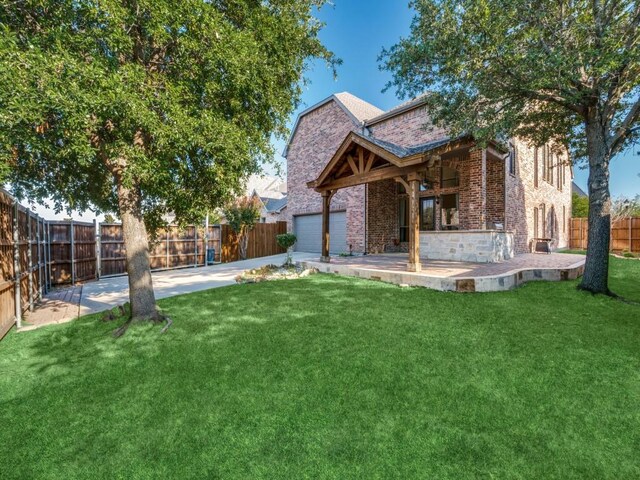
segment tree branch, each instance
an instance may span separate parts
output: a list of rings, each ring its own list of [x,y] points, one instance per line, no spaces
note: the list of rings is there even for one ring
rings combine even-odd
[[[638,99],[631,108],[624,119],[621,124],[616,130],[616,132],[609,142],[609,150],[611,156],[615,155],[619,150],[632,132],[632,127],[635,123],[640,121],[640,99]]]

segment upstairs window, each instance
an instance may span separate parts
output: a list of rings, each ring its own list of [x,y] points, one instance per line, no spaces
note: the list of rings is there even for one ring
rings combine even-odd
[[[534,187],[537,188],[539,180],[538,181],[539,173],[539,150],[537,146],[534,149]]]
[[[515,176],[516,174],[517,152],[517,151],[514,144],[510,142],[509,144],[508,165],[509,172],[510,174]]]

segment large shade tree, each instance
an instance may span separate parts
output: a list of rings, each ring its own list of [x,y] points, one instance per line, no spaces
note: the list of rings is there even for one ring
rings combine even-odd
[[[321,27],[312,14],[325,0],[103,0],[99,2],[80,0],[3,0],[0,4],[0,169],[17,195],[36,199],[52,198],[57,208],[92,209],[115,213],[122,220],[133,319],[158,319],[150,271],[147,234],[161,224],[162,215],[170,212],[183,221],[194,221],[230,200],[241,188],[242,182],[273,156],[270,137],[285,134],[287,121],[301,94],[301,78],[311,58],[322,58],[332,66],[336,61],[317,39]]]
[[[390,86],[396,86],[401,95],[415,95],[432,90],[425,98],[436,122],[447,126],[453,134],[470,133],[482,141],[507,135],[518,136],[538,145],[549,142],[570,147],[574,160],[587,160],[589,169],[589,234],[586,265],[580,288],[599,293],[608,293],[608,265],[610,214],[609,166],[611,159],[638,138],[640,115],[640,4],[633,0],[415,0],[410,4],[416,11],[409,36],[382,54],[383,67],[392,71],[394,76]]]

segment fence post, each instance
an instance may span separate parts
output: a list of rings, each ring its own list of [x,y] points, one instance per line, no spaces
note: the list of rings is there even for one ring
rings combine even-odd
[[[32,246],[32,227],[31,223],[32,217],[29,211],[26,215],[27,221],[27,234],[28,240],[27,244],[28,248],[27,254],[28,264],[28,291],[29,307],[29,311],[33,311],[34,306],[33,289],[33,269]]]
[[[43,295],[43,277],[42,270],[41,251],[42,247],[41,240],[40,217],[36,214],[36,234],[37,254],[38,276],[38,280],[39,298],[42,299]]]
[[[194,260],[194,267],[198,267],[198,234],[197,236],[198,230],[197,232],[198,227],[197,222],[194,226],[194,253],[195,251]]]
[[[169,266],[169,259],[170,251],[169,242],[170,234],[169,236],[170,225],[167,225],[166,238],[166,267],[168,270]]]
[[[74,222],[72,218],[70,221],[70,232],[71,264],[71,269],[72,285],[75,285],[75,247]]]
[[[14,247],[14,273],[15,283],[14,287],[15,299],[15,309],[16,325],[18,329],[22,327],[21,298],[21,284],[19,242],[18,220],[19,216],[19,206],[17,201],[14,201],[13,237]]]
[[[633,248],[632,239],[632,223],[633,217],[629,217],[628,220],[628,228],[629,252],[632,252],[632,246]]]
[[[208,243],[209,233],[209,216],[210,215],[206,214],[205,219],[204,241],[204,266],[208,266],[208,253],[209,247]],[[215,257],[214,259],[214,264],[215,262]]]
[[[101,274],[101,224],[97,222],[95,217],[93,221],[94,225],[95,238],[96,272],[96,277],[99,281]]]

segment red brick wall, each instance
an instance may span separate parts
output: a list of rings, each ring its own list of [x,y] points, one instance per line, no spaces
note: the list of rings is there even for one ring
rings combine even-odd
[[[422,106],[399,115],[369,126],[369,129],[374,136],[383,140],[392,142],[405,147],[413,146],[429,142],[447,135],[445,130],[432,125],[430,120],[427,114],[426,107]]]
[[[571,177],[570,168],[566,164],[568,160],[568,155],[565,151],[559,158],[564,164],[565,173],[564,177],[565,181],[560,190],[557,184],[557,172],[562,168],[562,164],[554,168],[554,183],[550,184],[542,178],[542,161],[538,161],[538,187],[534,186],[535,148],[531,147],[521,140],[516,139],[514,143],[517,151],[517,166],[515,175],[506,173],[507,217],[507,229],[515,231],[516,253],[530,252],[531,240],[535,236],[534,227],[534,208],[538,207],[539,211],[538,223],[541,231],[543,223],[547,226],[544,232],[540,231],[537,235],[553,238],[552,248],[566,248],[569,243],[569,230],[568,223],[571,216]],[[542,218],[542,208],[544,204],[545,218]]]
[[[504,181],[506,168],[504,161],[490,156],[487,159],[487,177],[486,196],[487,214],[486,218],[488,226],[492,227],[496,223],[502,223],[504,227],[504,209],[505,205],[504,186]]]
[[[494,222],[503,222],[505,213],[505,181],[507,206],[505,228],[515,232],[516,253],[528,252],[534,233],[533,208],[545,204],[546,235],[554,238],[553,248],[568,246],[568,222],[571,215],[571,178],[568,166],[561,192],[555,183],[551,185],[543,180],[540,170],[538,188],[533,185],[534,150],[520,141],[516,141],[518,161],[516,175],[507,173],[504,161],[488,155],[483,162],[482,150],[471,151],[468,157],[459,162],[460,183],[458,188],[440,190],[437,181],[432,191],[421,192],[421,196],[438,196],[444,193],[459,192],[459,208],[460,226],[464,229],[481,229]],[[321,196],[305,185],[309,181],[315,179],[350,131],[359,129],[335,102],[328,103],[302,117],[288,150],[288,203],[286,217],[291,229],[294,214],[321,213]],[[340,190],[332,200],[332,210],[347,210],[347,240],[356,252],[365,251],[365,222],[368,216],[369,228],[367,245],[368,251],[380,251],[398,237],[397,197],[393,180],[371,184],[365,201],[365,186],[361,186]],[[404,146],[411,146],[428,142],[446,135],[443,129],[423,126],[429,122],[425,107],[420,107],[368,127],[376,137]],[[437,205],[436,222],[440,226],[440,211]]]
[[[293,216],[301,214],[321,213],[322,209],[321,195],[312,189],[307,188],[306,183],[315,179],[319,174],[351,130],[357,126],[333,100],[300,118],[298,126],[289,146],[287,157],[288,202],[286,216],[290,229],[293,228]],[[364,203],[364,185],[340,190],[332,198],[331,211],[346,210],[347,222],[347,242],[353,245],[353,251],[364,252],[364,224],[365,220]]]
[[[392,239],[398,239],[399,233],[397,183],[393,180],[385,180],[368,184],[367,207],[368,205],[368,229],[367,236],[369,253],[381,253],[394,244]]]

